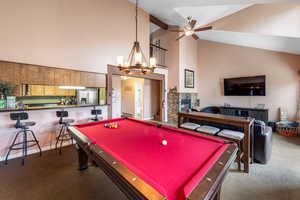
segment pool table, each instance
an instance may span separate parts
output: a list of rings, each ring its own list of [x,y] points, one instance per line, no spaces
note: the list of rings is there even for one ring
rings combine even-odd
[[[235,144],[219,139],[188,131],[170,127],[159,124],[128,118],[119,118],[115,119],[88,123],[69,127],[69,131],[76,143],[79,157],[79,169],[84,170],[88,168],[88,162],[91,161],[101,168],[104,172],[119,188],[129,199],[170,200],[195,200],[220,199],[220,192],[222,184],[231,164],[235,160],[237,149]],[[118,123],[118,128],[108,128],[104,125],[111,122]]]

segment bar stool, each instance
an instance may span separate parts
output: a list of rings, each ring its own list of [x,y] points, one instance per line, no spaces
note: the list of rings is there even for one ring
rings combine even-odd
[[[25,162],[25,158],[27,155],[28,148],[35,146],[38,146],[39,151],[41,157],[42,153],[39,143],[39,142],[36,138],[35,134],[34,133],[29,127],[33,127],[36,123],[32,121],[30,122],[21,122],[21,120],[26,120],[30,117],[28,117],[28,113],[24,112],[20,112],[18,113],[11,113],[10,115],[10,119],[16,121],[15,127],[16,129],[20,129],[22,130],[18,131],[10,147],[5,159],[5,164],[8,164],[8,158],[11,152],[12,151],[17,150],[21,150],[22,148],[22,164],[23,166]],[[21,135],[23,135],[23,139],[22,142],[16,142],[18,137]],[[28,137],[28,133],[31,133],[33,139],[29,139]]]
[[[59,141],[60,142],[59,151],[60,156],[62,152],[62,146],[64,141],[70,141],[70,139],[73,145],[73,140],[71,136],[67,130],[71,123],[74,123],[74,120],[72,119],[66,119],[67,116],[68,118],[68,111],[61,110],[63,111],[58,111],[56,112],[56,116],[60,118],[59,121],[60,126],[61,124],[61,128],[58,136],[56,140],[55,148],[57,151]]]
[[[91,111],[91,115],[94,115],[94,117],[89,120],[94,121],[99,121],[103,119],[101,116],[98,116],[102,114],[102,110],[100,109],[96,109],[96,107],[94,107]]]

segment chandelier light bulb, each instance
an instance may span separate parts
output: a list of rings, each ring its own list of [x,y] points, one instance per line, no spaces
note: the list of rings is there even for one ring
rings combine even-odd
[[[142,54],[140,52],[136,52],[134,56],[135,56],[135,64],[141,64],[142,62]]]
[[[149,61],[150,62],[150,66],[153,67],[157,66],[156,65],[156,58],[155,57],[151,57]]]

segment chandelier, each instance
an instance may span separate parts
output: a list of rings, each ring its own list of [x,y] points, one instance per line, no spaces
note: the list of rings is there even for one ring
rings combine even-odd
[[[144,74],[148,74],[153,73],[155,68],[156,68],[156,61],[155,57],[150,57],[149,62],[147,60],[140,46],[140,44],[138,40],[138,0],[136,0],[136,14],[135,18],[136,26],[136,30],[135,34],[136,38],[132,49],[127,60],[127,61],[124,62],[124,57],[122,56],[118,56],[117,59],[117,66],[119,69],[127,74],[139,75]]]

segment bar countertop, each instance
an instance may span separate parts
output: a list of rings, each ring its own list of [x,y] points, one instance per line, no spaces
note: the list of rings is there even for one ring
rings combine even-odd
[[[73,108],[89,107],[100,106],[107,106],[107,104],[101,104],[97,105],[64,105],[48,106],[41,106],[27,107],[23,108],[25,109],[15,108],[0,108],[0,112],[7,112],[24,111],[30,111],[39,110],[56,109]]]

